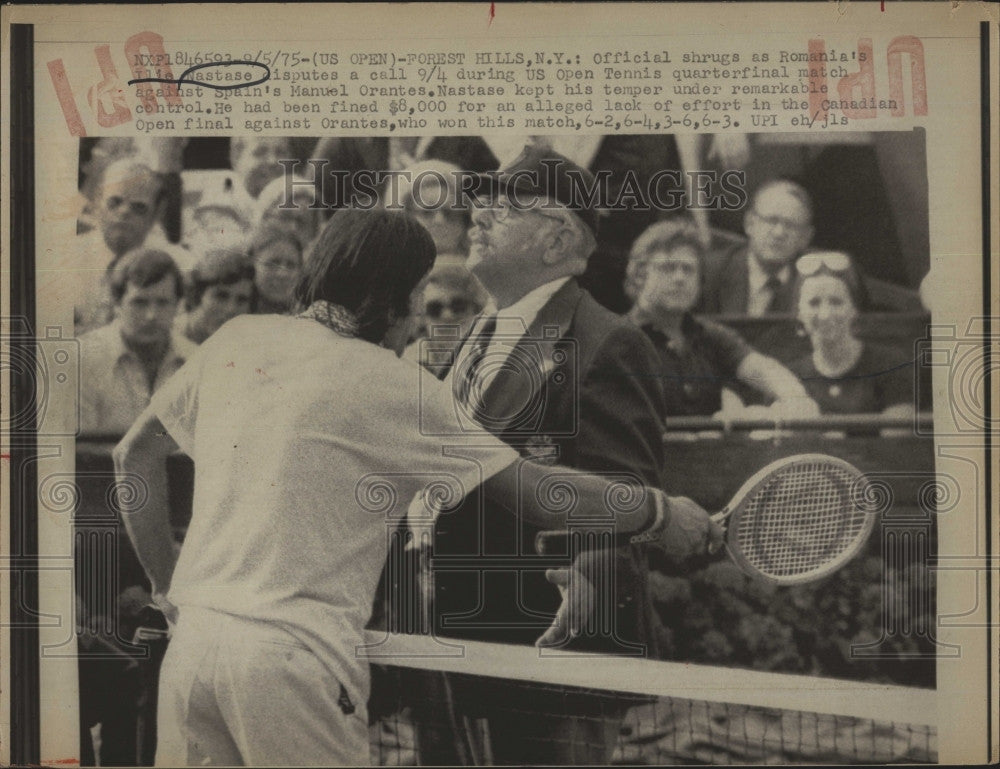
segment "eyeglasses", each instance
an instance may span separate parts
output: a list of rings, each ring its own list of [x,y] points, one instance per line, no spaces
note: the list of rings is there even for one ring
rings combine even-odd
[[[781,225],[786,229],[792,231],[800,231],[806,228],[809,224],[779,216],[764,216],[756,211],[752,211],[754,217],[763,223],[770,229],[774,229]]]
[[[128,212],[136,216],[146,216],[149,212],[150,206],[144,202],[138,201],[127,201]],[[124,198],[117,196],[111,196],[105,200],[104,206],[110,211],[116,211],[123,206],[126,202]]]
[[[547,218],[553,219],[565,224],[566,222],[564,218],[558,214],[554,213],[549,213],[542,209],[537,207],[517,207],[505,202],[498,202],[486,210],[490,211],[495,222],[502,223],[508,220],[512,211],[516,210],[520,213],[527,213],[532,212],[537,213]]]
[[[462,315],[468,313],[472,307],[472,303],[466,299],[457,297],[447,302],[432,300],[426,304],[424,310],[426,316],[432,319],[439,319],[447,308],[453,315]]]
[[[851,257],[842,252],[818,252],[804,255],[796,261],[796,271],[803,276],[811,276],[823,269],[833,272],[846,272],[852,269]]]
[[[297,271],[299,269],[299,265],[295,262],[277,259],[267,259],[265,260],[259,260],[256,265],[267,270],[283,270],[289,272]]]

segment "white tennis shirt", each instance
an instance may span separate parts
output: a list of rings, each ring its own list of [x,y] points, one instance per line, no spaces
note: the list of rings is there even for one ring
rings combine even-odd
[[[185,607],[195,606],[277,624],[298,638],[326,663],[357,703],[366,703],[369,691],[367,663],[356,656],[385,558],[389,533],[416,493],[435,480],[461,484],[467,491],[517,459],[517,453],[485,432],[462,436],[450,389],[412,363],[365,341],[343,337],[314,321],[288,317],[245,315],[228,322],[199,348],[194,357],[154,395],[153,408],[171,435],[196,464],[193,515],[170,586],[169,599],[179,607],[182,624]],[[444,455],[446,447],[474,445],[477,462]]]

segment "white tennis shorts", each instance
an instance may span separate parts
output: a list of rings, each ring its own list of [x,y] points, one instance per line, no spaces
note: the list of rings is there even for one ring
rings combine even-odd
[[[160,671],[156,766],[206,766],[369,765],[369,739],[365,703],[352,703],[337,678],[312,652],[288,633],[267,623],[186,607],[182,611]]]

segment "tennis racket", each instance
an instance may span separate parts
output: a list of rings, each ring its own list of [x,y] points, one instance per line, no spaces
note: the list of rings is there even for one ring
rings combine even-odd
[[[858,469],[844,460],[820,454],[803,454],[778,460],[761,469],[738,490],[729,504],[711,519],[726,528],[726,552],[739,567],[750,575],[775,584],[788,585],[814,581],[834,573],[857,555],[869,538],[876,522],[876,515],[865,509],[867,479]]]
[[[725,551],[744,572],[760,580],[781,585],[800,584],[820,579],[834,573],[858,554],[869,538],[876,522],[876,515],[866,509],[865,502],[869,497],[866,478],[858,469],[844,460],[822,454],[803,454],[783,458],[764,467],[743,484],[726,507],[711,518],[726,529]],[[556,532],[542,532],[536,542],[539,552],[552,552],[547,540]],[[564,540],[568,533],[559,532]]]

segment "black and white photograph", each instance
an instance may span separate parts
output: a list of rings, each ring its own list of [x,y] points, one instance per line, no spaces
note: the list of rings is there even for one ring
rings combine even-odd
[[[905,715],[935,685],[934,577],[913,551],[935,552],[932,436],[914,434],[933,408],[916,354],[931,311],[920,299],[929,266],[925,135],[913,130],[817,139],[805,134],[684,137],[656,135],[298,139],[258,137],[80,141],[79,184],[84,200],[71,260],[81,364],[77,550],[81,751],[92,766],[151,764],[158,750],[172,762],[246,764],[374,761],[379,764],[934,761],[935,734]],[[901,713],[827,715],[618,691],[613,677],[589,688],[559,678],[519,681],[520,659],[539,648],[599,654],[610,673],[618,656],[668,678],[654,660],[703,665],[707,687],[745,672],[825,677],[899,686]],[[365,642],[364,630],[426,637],[431,653],[450,638],[479,642],[496,664],[468,673],[398,667]],[[637,546],[619,531],[646,528],[637,499],[658,492],[668,527]],[[437,507],[410,504],[446,477],[461,481]],[[442,447],[460,449],[471,434],[477,460],[442,460]],[[146,479],[129,498],[111,493],[117,480]],[[708,516],[728,508],[737,537]]]
[[[813,32],[807,8],[787,9],[792,37],[728,4],[618,14],[604,3],[541,6],[409,4],[376,36],[371,25],[384,6],[264,6],[240,39],[206,8],[161,6],[140,25],[134,14],[76,29],[80,17],[10,24],[12,137],[3,149],[10,210],[3,262],[13,310],[4,316],[6,526],[3,582],[12,673],[1,681],[10,765],[139,766],[793,765],[987,762],[995,746],[994,598],[991,462],[994,192],[969,172],[989,160],[993,83],[986,67],[997,25],[913,11],[913,27],[877,8],[849,9],[838,32]],[[950,55],[967,80],[950,88],[936,67]]]

